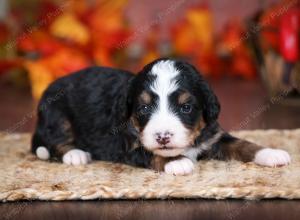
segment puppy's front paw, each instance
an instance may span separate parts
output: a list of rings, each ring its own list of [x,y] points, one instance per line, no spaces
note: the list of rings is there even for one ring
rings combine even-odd
[[[192,161],[190,159],[186,158],[184,158],[176,160],[166,163],[164,167],[164,171],[168,174],[180,175],[184,175],[192,173],[193,169],[194,169],[194,165]]]
[[[91,157],[90,153],[77,149],[73,149],[64,154],[62,159],[63,161],[63,163],[70,165],[81,165],[89,163],[91,161]]]
[[[278,149],[264,148],[266,149],[259,150],[256,154],[254,160],[255,163],[260,165],[265,166],[273,167],[286,165],[290,163],[291,161],[290,155],[287,152],[283,150]]]

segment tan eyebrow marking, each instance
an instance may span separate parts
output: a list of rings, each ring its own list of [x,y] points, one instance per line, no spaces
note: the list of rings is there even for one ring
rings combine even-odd
[[[140,96],[140,101],[141,101],[146,104],[150,104],[151,102],[151,97],[149,93],[145,91],[144,90]]]
[[[179,104],[183,104],[186,103],[191,96],[190,93],[186,92],[185,92],[181,94],[180,94],[178,98],[178,102]]]

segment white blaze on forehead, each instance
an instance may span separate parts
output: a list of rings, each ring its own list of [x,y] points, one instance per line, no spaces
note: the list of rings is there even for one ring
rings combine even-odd
[[[173,147],[180,148],[186,147],[189,141],[188,138],[188,131],[182,123],[178,116],[172,112],[170,108],[169,97],[172,93],[178,89],[176,78],[180,72],[175,66],[175,61],[160,61],[153,66],[150,74],[156,76],[150,88],[154,93],[158,95],[158,99],[157,108],[152,114],[149,121],[145,127],[143,134],[142,141],[145,147],[151,149],[159,147],[158,143],[156,142],[156,138],[155,134],[158,133],[170,132],[172,134],[169,145]]]
[[[160,61],[152,67],[152,68],[151,74],[157,77],[150,88],[154,92],[160,97],[166,97],[178,88],[175,78],[179,73],[179,70],[176,69],[174,61]]]
[[[150,87],[151,90],[158,95],[159,99],[158,108],[158,113],[165,114],[173,114],[169,109],[168,96],[178,88],[175,77],[179,74],[179,71],[176,69],[174,61],[161,61],[159,62],[153,66],[151,73],[152,74],[156,76],[156,78],[153,83]]]

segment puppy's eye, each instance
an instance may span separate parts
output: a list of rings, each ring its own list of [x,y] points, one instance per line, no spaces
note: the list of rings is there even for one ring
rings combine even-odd
[[[185,104],[181,106],[181,112],[185,114],[187,114],[191,113],[192,109],[192,106],[189,104]]]
[[[138,111],[141,113],[139,114],[144,114],[142,115],[147,114],[151,111],[151,107],[149,105],[143,104],[139,106]]]

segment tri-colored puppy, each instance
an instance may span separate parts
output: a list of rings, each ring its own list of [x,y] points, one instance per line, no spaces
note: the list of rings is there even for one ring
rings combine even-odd
[[[288,164],[291,160],[289,154],[283,150],[267,148],[233,137],[221,128],[217,121],[220,110],[219,102],[208,84],[193,66],[183,61],[168,59],[160,59],[148,64],[137,76],[122,70],[100,67],[94,67],[83,70],[55,81],[45,92],[39,104],[37,126],[32,141],[32,151],[41,159],[55,159],[71,165],[87,164],[92,160],[103,160],[129,164],[135,166],[163,170],[167,173],[179,175],[190,174],[193,170],[195,162],[201,159],[238,160],[245,162],[253,161],[257,164],[265,166],[279,166]]]

